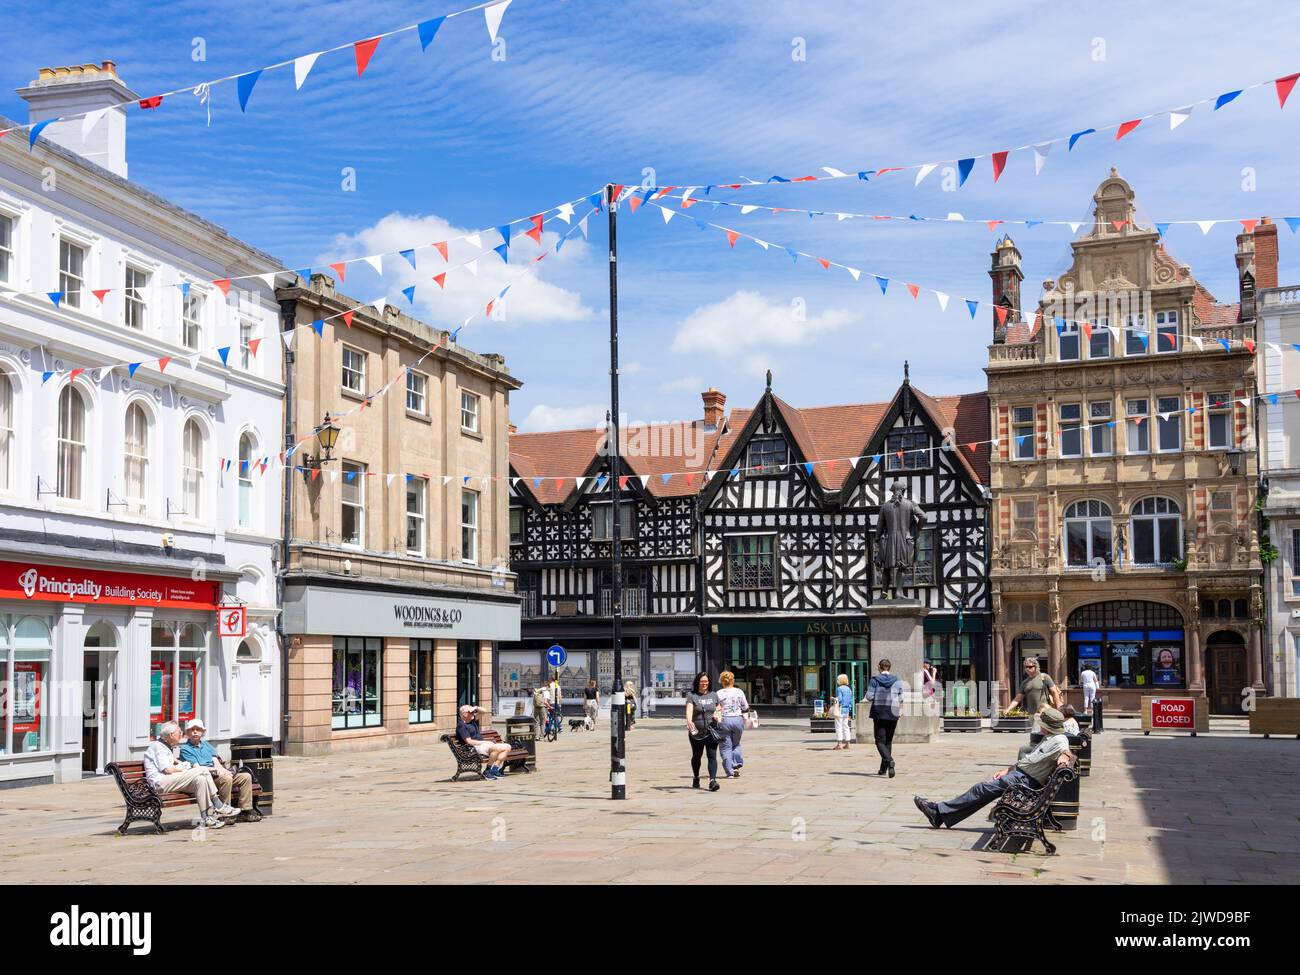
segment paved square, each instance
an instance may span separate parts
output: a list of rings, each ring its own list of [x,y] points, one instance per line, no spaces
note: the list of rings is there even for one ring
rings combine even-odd
[[[125,838],[113,835],[122,815],[117,788],[109,778],[0,792],[0,871],[8,883],[399,883],[482,882],[678,883],[699,878],[742,883],[822,882],[1300,883],[1300,742],[1218,733],[1200,738],[1147,736],[1118,726],[1095,739],[1093,775],[1083,780],[1080,830],[1057,834],[1058,856],[985,853],[988,823],[980,813],[955,830],[931,831],[912,805],[912,794],[948,798],[1012,760],[1023,736],[989,732],[944,735],[931,745],[899,745],[895,780],[877,777],[875,748],[861,745],[836,753],[830,736],[808,734],[806,721],[772,721],[745,736],[745,773],[714,794],[689,788],[689,749],[680,720],[643,719],[629,735],[629,800],[616,804],[608,800],[608,727],[589,733],[566,731],[555,744],[540,743],[539,771],[494,782],[448,782],[453,766],[445,744],[312,759],[276,758],[276,813],[262,823],[233,826],[193,842],[188,810],[167,811],[165,837],[137,824]]]

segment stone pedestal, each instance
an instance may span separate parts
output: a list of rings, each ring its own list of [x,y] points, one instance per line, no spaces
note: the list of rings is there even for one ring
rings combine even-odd
[[[903,706],[894,741],[900,743],[927,743],[940,733],[941,724],[940,703],[937,699],[924,697],[921,677],[924,654],[923,620],[930,610],[915,599],[881,599],[865,610],[871,621],[871,659],[873,676],[880,659],[891,660],[891,671],[903,685]],[[868,717],[869,702],[860,708],[858,742],[873,741],[872,723]]]

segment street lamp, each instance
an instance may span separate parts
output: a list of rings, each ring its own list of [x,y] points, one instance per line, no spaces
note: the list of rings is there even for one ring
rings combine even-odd
[[[308,476],[308,470],[319,468],[325,463],[333,459],[331,453],[337,443],[340,431],[339,427],[335,425],[328,411],[324,416],[322,425],[316,429],[316,437],[322,453],[317,455],[305,454],[303,458],[304,476]]]
[[[1239,447],[1234,446],[1226,452],[1231,475],[1235,476],[1240,475],[1243,452]]]

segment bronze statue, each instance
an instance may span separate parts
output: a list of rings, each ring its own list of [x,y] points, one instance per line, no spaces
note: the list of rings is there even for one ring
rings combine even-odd
[[[880,590],[889,592],[889,598],[897,598],[898,589],[903,578],[912,571],[915,563],[917,537],[925,519],[924,509],[906,497],[906,484],[896,480],[891,487],[891,498],[880,507],[874,562],[880,573]]]

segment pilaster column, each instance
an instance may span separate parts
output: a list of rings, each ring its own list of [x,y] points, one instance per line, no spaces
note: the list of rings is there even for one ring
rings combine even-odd
[[[1248,652],[1248,678],[1253,689],[1257,694],[1261,694],[1266,690],[1263,681],[1261,628],[1257,625],[1251,624]]]
[[[1004,710],[1009,703],[1010,697],[1008,682],[1008,672],[1005,642],[1005,631],[1001,627],[994,630],[993,669],[993,678],[998,686],[998,698],[997,702],[990,701],[990,705],[995,703],[1000,710]]]
[[[1205,691],[1204,670],[1204,659],[1201,645],[1199,627],[1194,626],[1188,629],[1188,645],[1187,649],[1188,659],[1188,689],[1194,691]]]
[[[1064,664],[1065,660],[1065,631],[1063,627],[1057,626],[1052,630],[1049,648],[1049,666],[1050,676],[1059,684],[1065,687],[1067,683]]]

